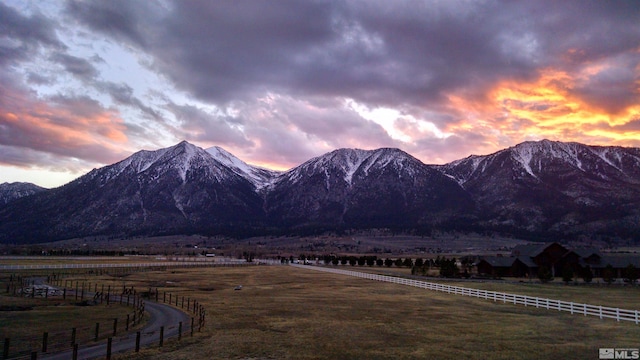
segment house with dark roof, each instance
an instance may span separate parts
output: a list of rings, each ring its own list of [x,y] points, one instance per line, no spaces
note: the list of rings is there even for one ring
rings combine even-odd
[[[640,256],[636,255],[635,256],[629,255],[604,255],[601,259],[599,263],[591,266],[595,277],[601,277],[605,268],[610,264],[613,269],[613,276],[618,279],[623,278],[625,274],[625,270],[631,265],[638,271],[640,270]]]
[[[494,277],[533,277],[537,272],[538,267],[532,260],[525,257],[499,257],[483,257],[477,264],[477,269],[479,274],[490,275]]]
[[[512,252],[512,257],[520,257],[529,259],[539,268],[544,266],[549,268],[551,271],[554,277],[556,273],[560,274],[564,265],[563,258],[570,250],[556,242],[551,243],[533,244],[517,245]]]
[[[476,263],[478,273],[482,275],[488,275],[496,277],[535,277],[540,267],[547,267],[551,271],[553,276],[559,276],[565,268],[571,268],[574,274],[581,274],[587,267],[591,268],[594,277],[601,277],[604,269],[609,265],[613,266],[615,278],[620,278],[624,276],[625,270],[629,265],[633,265],[636,269],[640,269],[640,256],[604,255],[597,249],[591,248],[582,248],[570,249],[558,243],[539,243],[519,245],[513,249],[510,257],[483,257]]]

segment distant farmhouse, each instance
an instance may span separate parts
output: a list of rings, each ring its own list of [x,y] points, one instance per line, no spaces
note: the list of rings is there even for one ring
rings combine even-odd
[[[524,277],[535,278],[540,268],[545,267],[551,271],[552,276],[559,276],[565,268],[570,267],[574,274],[582,274],[585,269],[590,268],[594,277],[602,277],[603,271],[609,264],[613,269],[613,277],[622,278],[625,270],[631,265],[640,270],[640,255],[604,255],[598,250],[594,248],[583,248],[569,249],[558,243],[550,243],[518,245],[513,250],[510,257],[483,257],[477,263],[478,274],[499,277]]]

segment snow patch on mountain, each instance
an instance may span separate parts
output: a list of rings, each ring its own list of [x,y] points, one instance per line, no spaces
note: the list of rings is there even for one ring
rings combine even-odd
[[[31,183],[21,182],[17,182],[9,183],[5,182],[5,183],[0,184],[0,205],[3,205],[17,199],[35,194],[39,192],[46,191],[47,189],[41,187]]]
[[[232,170],[237,174],[243,177],[255,185],[257,189],[261,189],[267,186],[273,182],[281,172],[271,170],[248,164],[222,148],[217,146],[205,149],[205,151],[218,161]]]
[[[346,153],[346,160],[342,165],[343,170],[345,173],[344,179],[350,186],[352,182],[353,176],[360,167],[362,163],[366,160],[369,155],[367,151],[359,149],[347,149]]]

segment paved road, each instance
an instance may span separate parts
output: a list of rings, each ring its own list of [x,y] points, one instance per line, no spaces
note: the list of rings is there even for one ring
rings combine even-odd
[[[140,347],[144,347],[152,344],[159,347],[160,327],[164,325],[164,339],[177,336],[179,331],[179,323],[183,322],[183,335],[190,333],[191,318],[185,313],[177,309],[167,305],[150,302],[145,302],[145,310],[150,315],[150,319],[141,331]],[[78,353],[78,359],[84,359],[105,358],[107,351],[107,341],[93,345],[79,346]],[[112,348],[112,354],[135,350],[136,333],[134,332],[124,336],[118,337],[113,339]],[[63,352],[52,354],[39,354],[39,359],[60,360],[67,360],[72,359],[72,349]]]

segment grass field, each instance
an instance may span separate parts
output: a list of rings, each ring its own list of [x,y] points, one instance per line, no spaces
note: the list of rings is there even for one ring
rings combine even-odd
[[[67,349],[70,345],[72,328],[76,328],[76,340],[80,343],[88,343],[92,341],[95,333],[95,324],[100,322],[100,338],[104,338],[107,333],[112,333],[114,317],[119,319],[118,330],[124,332],[126,315],[132,312],[132,308],[121,305],[104,305],[86,306],[87,302],[73,300],[28,298],[4,296],[0,296],[0,327],[0,339],[10,338],[11,344],[10,355],[22,352],[27,354],[42,349],[43,333],[48,332],[48,349],[63,346]],[[131,325],[130,330],[136,329]],[[80,302],[84,306],[77,306]]]
[[[282,266],[256,266],[251,267],[179,269],[162,272],[141,272],[118,278],[103,276],[90,278],[105,284],[135,286],[142,291],[153,288],[197,300],[207,309],[207,327],[193,338],[185,337],[179,345],[175,339],[166,343],[164,348],[145,349],[139,354],[129,353],[118,356],[122,359],[428,359],[597,359],[599,347],[640,347],[640,326],[630,323],[607,320],[446,294],[405,286]],[[637,289],[554,285],[538,286],[515,284],[464,283],[463,286],[500,286],[501,291],[595,303],[603,301],[602,305],[626,304],[625,308],[638,308],[639,296]],[[233,290],[238,285],[243,285],[242,290]]]
[[[142,287],[153,287],[198,299],[207,309],[207,329],[198,336],[199,342],[178,346],[147,350],[136,356],[129,354],[121,358],[148,359],[422,359],[580,359],[597,358],[599,347],[637,347],[640,337],[640,326],[550,311],[439,293],[403,286],[286,267],[267,267],[190,269],[178,270],[168,273],[143,273],[130,275],[126,282]],[[595,288],[579,289],[587,297],[590,290],[594,296],[606,289]],[[631,303],[638,293],[619,293],[616,297],[627,298]],[[233,290],[239,284],[244,285],[241,291]],[[544,288],[527,290],[545,292]]]

